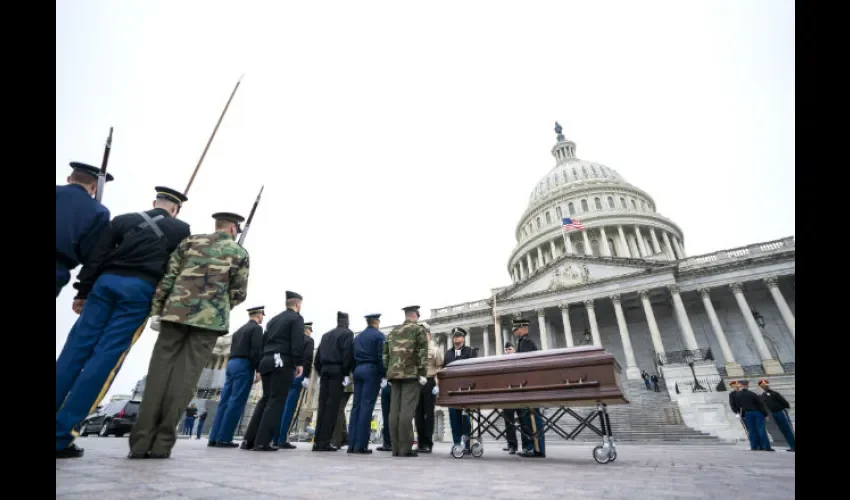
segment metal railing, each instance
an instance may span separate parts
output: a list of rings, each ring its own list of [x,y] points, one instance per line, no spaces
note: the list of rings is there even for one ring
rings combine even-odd
[[[705,349],[672,351],[661,353],[656,353],[656,357],[658,364],[662,366],[672,364],[689,364],[700,361],[709,360],[714,361],[713,355],[710,348]]]

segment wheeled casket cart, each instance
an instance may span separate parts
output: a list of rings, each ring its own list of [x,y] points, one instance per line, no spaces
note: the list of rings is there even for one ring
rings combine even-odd
[[[621,385],[621,369],[614,356],[600,347],[584,346],[525,353],[467,359],[454,362],[438,373],[440,391],[435,404],[443,407],[459,409],[470,415],[473,425],[471,435],[470,452],[475,458],[483,456],[482,436],[486,433],[498,440],[505,436],[506,431],[499,432],[495,424],[501,420],[503,409],[552,408],[557,410],[549,415],[540,414],[544,424],[529,435],[528,430],[519,429],[530,440],[550,430],[565,440],[573,439],[586,428],[602,437],[602,444],[593,449],[593,458],[599,463],[608,463],[616,460],[617,454],[613,439],[607,405],[629,404]],[[558,423],[565,416],[569,416],[579,422],[569,432]],[[596,406],[587,416],[583,417],[570,408]],[[455,445],[451,454],[456,458],[464,457],[464,445]],[[493,410],[488,415],[484,416],[484,410]]]

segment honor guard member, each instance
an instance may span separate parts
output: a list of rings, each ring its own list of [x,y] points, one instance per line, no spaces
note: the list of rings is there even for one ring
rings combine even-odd
[[[288,392],[294,378],[301,376],[304,370],[305,329],[303,318],[300,314],[303,298],[295,292],[286,291],[286,310],[271,319],[266,330],[263,358],[259,366],[262,383],[263,395],[256,406],[240,448],[258,451],[278,451],[271,442],[280,425],[283,409]]]
[[[95,198],[99,168],[76,162],[70,162],[73,172],[67,179],[68,185],[56,186],[56,295],[57,299],[61,290],[70,280],[70,272],[80,264],[86,264],[102,231],[109,223],[110,211]],[[107,174],[106,181],[113,181],[113,175]]]
[[[392,386],[391,402],[389,419],[393,457],[415,457],[419,454],[412,450],[414,437],[413,432],[413,420],[421,387],[426,384],[428,348],[427,334],[424,327],[418,324],[419,316],[419,306],[410,306],[403,308],[405,319],[403,324],[395,327],[388,335],[383,348],[382,360],[387,372],[387,380]]]
[[[381,402],[382,419],[383,421],[381,433],[383,442],[382,445],[376,448],[379,451],[392,451],[392,444],[389,423],[390,419],[389,418],[391,403],[391,395],[392,389],[386,378],[386,373],[384,373],[384,377],[381,382],[380,396]]]
[[[518,443],[516,435],[517,420],[515,409],[503,409],[503,418],[505,425],[505,438],[508,446],[502,450],[505,451],[512,455],[516,453],[518,449]],[[514,345],[510,342],[506,342],[504,345],[504,354],[506,355],[515,353]]]
[[[788,452],[795,452],[795,439],[794,432],[787,410],[790,409],[790,405],[784,397],[778,392],[770,388],[768,380],[762,379],[758,383],[764,392],[760,397],[764,403],[786,440],[789,446]]]
[[[241,327],[232,335],[229,360],[226,367],[225,380],[215,418],[208,439],[208,446],[213,447],[233,448],[238,446],[233,440],[233,436],[248,399],[263,352],[263,332],[262,325],[265,315],[263,306],[248,308],[249,321]]]
[[[308,390],[311,374],[314,355],[314,341],[311,337],[313,326],[313,322],[308,322],[304,324],[305,339],[303,360],[304,358],[303,373],[299,376],[294,378],[289,390],[282,415],[281,422],[278,433],[273,439],[273,444],[281,449],[295,449],[297,447],[288,442],[289,436],[293,431],[292,424],[296,423],[303,399],[304,391]]]
[[[182,240],[190,235],[190,225],[175,218],[187,197],[176,191],[158,186],[152,210],[119,215],[104,227],[89,259],[78,274],[77,293],[72,307],[80,316],[69,333],[63,349],[56,362],[56,446],[57,458],[80,457],[84,451],[73,444],[72,429],[95,409],[108,390],[128,352],[141,334],[148,317],[155,288],[165,273],[170,254]]]
[[[345,416],[345,409],[354,392],[353,372],[345,376],[343,380],[343,391],[341,395],[340,402],[338,407],[337,416],[331,440],[331,446],[337,448],[348,445],[348,427]]]
[[[247,251],[235,241],[244,217],[233,213],[221,212],[212,215],[215,222],[215,233],[192,235],[181,242],[169,259],[167,271],[158,284],[151,308],[151,327],[159,333],[151,355],[146,382],[145,396],[139,407],[137,418],[131,430],[129,442],[130,449],[129,458],[168,458],[176,441],[175,431],[180,409],[191,401],[204,366],[211,356],[218,338],[228,333],[230,311],[246,299],[249,279],[249,257]]]
[[[348,434],[348,453],[368,454],[373,452],[368,447],[371,431],[370,426],[382,379],[385,373],[382,357],[385,337],[379,330],[381,314],[371,314],[365,316],[367,328],[358,334],[353,341],[354,369],[353,375],[354,397],[350,419]]]
[[[421,389],[415,417],[415,421],[418,438],[418,451],[424,453],[431,453],[433,446],[434,420],[434,413],[435,399],[439,391],[436,374],[443,364],[444,353],[434,345],[429,325],[425,323],[420,323],[427,331],[428,347],[427,382]]]
[[[469,441],[471,430],[471,418],[467,413],[465,416],[462,410],[453,408],[449,408],[449,419],[454,445],[463,445],[465,453],[469,453]],[[448,366],[455,361],[477,357],[476,351],[465,344],[465,339],[467,335],[467,330],[456,326],[451,332],[453,345],[449,348],[445,354],[442,367]],[[467,438],[465,443],[463,439],[464,435]]]
[[[749,381],[743,380],[737,382],[742,386],[737,401],[743,415],[744,420],[748,429],[749,440],[752,451],[774,451],[771,447],[765,425],[765,419],[771,414],[759,396],[749,390]]]
[[[543,421],[539,414],[537,409],[528,408],[518,409],[521,427],[521,436],[523,443],[523,451],[517,455],[528,458],[534,457],[541,458],[545,458],[545,437],[542,431],[543,427]],[[512,326],[514,335],[517,337],[517,353],[538,351],[537,347],[531,339],[527,336],[529,321],[525,319],[520,318],[514,320]]]
[[[344,387],[344,379],[352,370],[354,361],[352,347],[354,334],[349,328],[349,315],[343,312],[337,312],[337,327],[326,333],[322,336],[319,347],[315,355],[314,366],[316,372],[320,377],[320,384],[316,432],[312,451],[338,451],[337,447],[331,445],[332,438]]]
[[[736,381],[732,381],[728,384],[732,389],[729,394],[729,402],[730,408],[735,414],[745,431],[745,432],[749,438],[749,431],[741,413],[740,405],[738,404],[738,400],[739,392],[741,388],[740,384]]]

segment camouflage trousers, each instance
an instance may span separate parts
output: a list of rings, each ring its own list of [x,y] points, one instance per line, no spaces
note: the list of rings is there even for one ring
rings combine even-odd
[[[414,432],[413,421],[418,402],[421,389],[419,382],[415,379],[391,380],[392,387],[389,420],[393,456],[402,456],[411,452],[414,439]]]

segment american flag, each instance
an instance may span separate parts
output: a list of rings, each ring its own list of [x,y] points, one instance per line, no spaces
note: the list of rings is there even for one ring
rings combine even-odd
[[[562,218],[562,226],[565,231],[575,230],[579,230],[584,229],[583,225],[578,219],[570,218]]]

